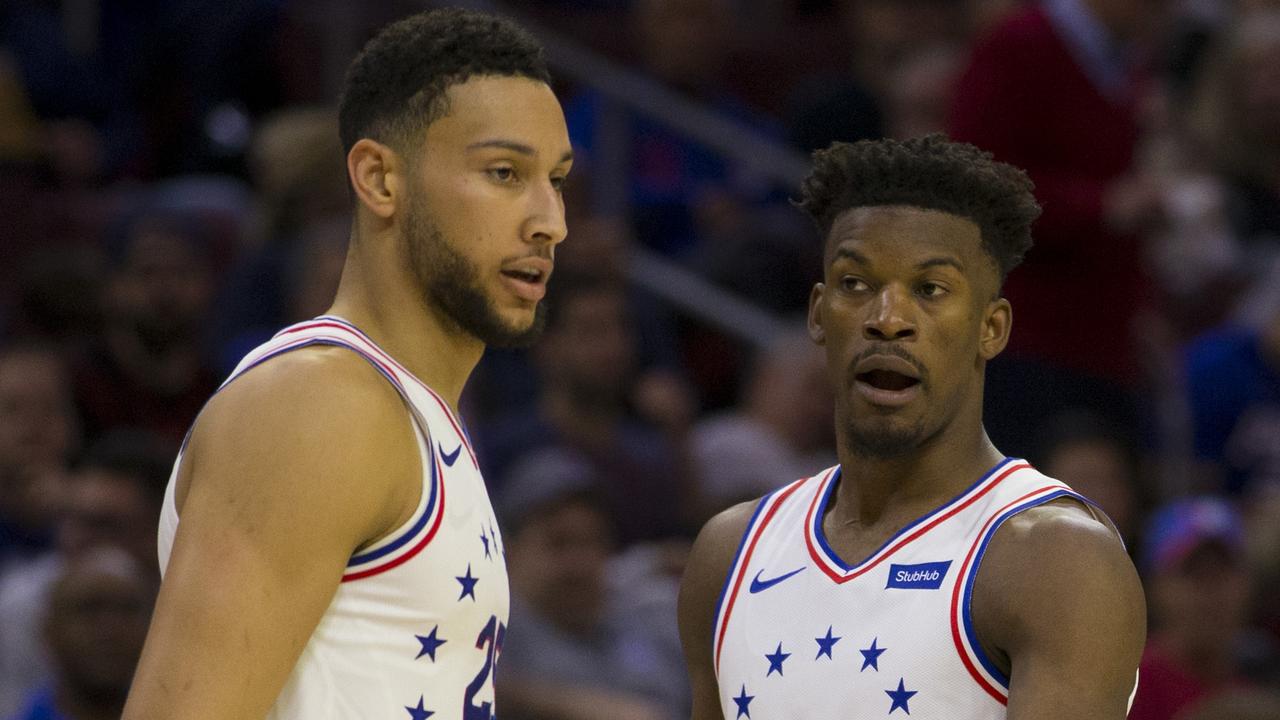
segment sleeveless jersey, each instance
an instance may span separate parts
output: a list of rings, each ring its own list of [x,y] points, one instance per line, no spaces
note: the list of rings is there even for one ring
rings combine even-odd
[[[403,398],[417,438],[422,470],[421,498],[412,517],[396,530],[350,558],[340,584],[268,716],[269,720],[348,720],[352,718],[394,718],[398,720],[491,720],[494,716],[492,677],[508,622],[509,590],[501,536],[473,450],[460,422],[446,402],[347,321],[329,315],[286,328],[243,359],[222,387],[252,368],[286,352],[317,345],[340,346],[358,353],[385,377]],[[168,562],[179,520],[174,501],[174,487],[182,457],[179,453],[166,493],[159,531],[159,553],[162,572]]]
[[[984,653],[975,636],[971,614],[974,579],[988,542],[1003,522],[1016,513],[1064,496],[1084,500],[1063,484],[1038,473],[1027,462],[1006,458],[960,495],[902,529],[867,558],[852,566],[836,555],[824,537],[821,518],[839,478],[839,466],[781,488],[761,500],[745,532],[716,609],[713,655],[724,718],[858,720],[896,716],[943,720],[993,720],[1006,717],[1008,679]]]

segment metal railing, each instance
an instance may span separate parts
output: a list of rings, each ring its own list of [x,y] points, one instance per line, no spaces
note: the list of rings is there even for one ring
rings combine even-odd
[[[605,101],[597,123],[592,160],[595,211],[607,216],[628,217],[630,209],[630,135],[626,120],[627,113],[644,115],[722,155],[753,175],[786,187],[796,188],[808,172],[809,163],[805,155],[758,131],[732,121],[675,92],[656,81],[597,54],[572,39],[500,3],[483,0],[453,0],[447,4],[511,16],[543,42],[548,60],[558,76],[595,90]],[[758,346],[768,346],[792,326],[769,312],[655,252],[639,247],[633,249],[626,269],[628,279],[687,314]]]

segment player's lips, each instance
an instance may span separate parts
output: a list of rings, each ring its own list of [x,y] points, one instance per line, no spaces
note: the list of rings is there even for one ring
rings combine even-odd
[[[554,267],[550,260],[538,257],[528,257],[505,264],[500,271],[504,282],[518,297],[531,302],[538,302],[545,296],[548,281]]]
[[[854,384],[857,391],[871,404],[883,407],[900,407],[908,403],[919,395],[921,387],[921,373],[913,364],[900,356],[876,354],[863,358],[854,366]]]

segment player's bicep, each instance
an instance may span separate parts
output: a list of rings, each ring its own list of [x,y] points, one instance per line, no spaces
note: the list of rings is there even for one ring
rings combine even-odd
[[[988,641],[1009,658],[1010,672],[1008,715],[1009,720],[1063,720],[1079,718],[1118,720],[1125,718],[1145,638],[1145,602],[1135,569],[1112,531],[1077,508],[1043,507],[1014,518],[996,534],[979,573],[975,600],[975,619]]]
[[[705,525],[694,544],[681,584],[678,611],[680,631],[693,698],[692,720],[710,720],[722,717],[712,651],[716,604],[743,534],[749,522],[755,503],[743,503],[719,514]]]
[[[260,718],[267,712],[336,591],[351,552],[386,523],[385,490],[414,468],[379,466],[393,457],[403,466],[413,445],[412,431],[393,391],[379,389],[373,398],[357,398],[340,392],[288,400],[288,386],[270,388],[272,403],[260,399],[240,403],[254,383],[210,404],[193,438],[185,460],[190,472],[179,524],[149,635],[130,698],[128,718]],[[366,431],[348,433],[346,422],[363,424]],[[369,430],[380,430],[382,438],[371,446]]]

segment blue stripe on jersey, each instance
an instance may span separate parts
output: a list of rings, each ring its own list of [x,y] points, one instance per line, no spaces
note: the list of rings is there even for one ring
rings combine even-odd
[[[206,400],[197,414],[197,419],[211,400],[219,393],[250,370],[270,359],[294,350],[316,345],[327,345],[344,347],[353,350],[367,361],[393,385],[405,397],[402,385],[382,367],[358,348],[336,339],[328,338],[314,338],[280,348],[265,355],[232,376],[227,378]],[[196,422],[194,419],[188,428],[179,449],[179,455],[185,453],[191,437]]]
[[[250,370],[275,357],[302,348],[317,345],[326,345],[346,348],[356,353],[387,379],[406,403],[410,402],[406,391],[398,379],[383,367],[381,362],[354,344],[335,338],[317,337],[286,346],[266,354],[249,365],[222,385],[215,394]],[[436,502],[437,486],[436,468],[434,462],[429,462],[431,475],[431,491],[425,511],[414,525],[402,535],[387,545],[349,559],[347,567],[364,563],[380,558],[402,547],[411,540],[423,529],[430,518]],[[429,437],[427,442],[430,460],[434,455]],[[415,425],[419,422],[414,418]]]
[[[991,676],[1007,691],[1009,687],[1009,679],[989,658],[979,642],[972,623],[971,603],[977,572],[988,544],[996,532],[1008,518],[1026,510],[1063,497],[1070,497],[1084,501],[1084,498],[1069,490],[1063,489],[1030,500],[1007,511],[998,517],[988,530],[979,545],[967,577],[957,580],[966,584],[963,590],[962,618],[965,633],[974,655]]]
[[[434,461],[434,450],[428,437],[427,441],[428,451],[428,463],[430,467],[431,478],[430,483],[431,489],[428,502],[423,512],[414,525],[389,544],[363,554],[354,556],[348,561],[347,568],[379,559],[397,550],[415,538],[427,524],[433,513],[437,499],[437,487],[438,483],[436,463]]]
[[[1009,457],[1005,457],[966,489],[948,501],[904,527],[887,540],[878,548],[857,564],[852,566],[848,565],[828,544],[822,529],[822,520],[829,503],[831,495],[842,473],[842,467],[838,468],[825,489],[813,519],[813,533],[826,556],[842,570],[848,572],[866,563],[914,528],[949,508],[978,487],[999,470],[1014,459]]]
[[[732,582],[735,571],[752,531],[764,507],[784,487],[773,491],[761,498],[747,525],[726,575],[725,581],[717,601],[713,618],[712,635],[711,642],[713,660],[715,656],[715,652],[717,633],[725,600]]]

